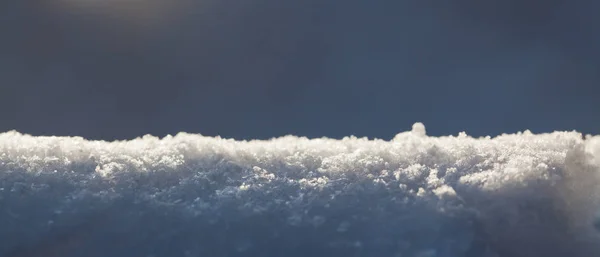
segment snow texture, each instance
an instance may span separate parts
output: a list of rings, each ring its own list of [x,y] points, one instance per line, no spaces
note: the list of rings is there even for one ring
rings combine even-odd
[[[90,141],[77,137],[36,137],[12,131],[0,135],[0,256],[9,257],[60,256],[113,257],[266,256],[468,257],[579,257],[600,256],[599,218],[600,212],[600,137],[586,136],[576,132],[557,132],[546,134],[533,134],[529,131],[492,138],[473,138],[461,132],[458,136],[428,137],[424,125],[417,122],[411,131],[398,134],[392,141],[351,137],[338,140],[325,138],[313,139],[289,136],[263,141],[239,141],[184,133],[159,139],[151,136],[118,142]]]

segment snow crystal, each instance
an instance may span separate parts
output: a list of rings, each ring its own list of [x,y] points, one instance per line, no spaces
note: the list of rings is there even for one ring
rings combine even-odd
[[[422,136],[426,136],[426,131],[425,127],[423,123],[418,122],[418,123],[413,124],[412,129],[412,131],[411,131],[414,135],[424,137]]]
[[[415,123],[411,131],[400,133],[390,141],[351,137],[339,140],[323,138],[313,139],[290,136],[268,140],[237,141],[185,133],[161,138],[147,136],[127,141],[91,141],[78,137],[36,137],[12,131],[0,134],[0,241],[0,256],[179,256],[183,253],[187,256],[431,256],[445,257],[580,256],[600,256],[598,229],[600,222],[600,136],[584,136],[576,132],[561,132],[534,134],[529,131],[495,137],[473,138],[463,132],[456,136],[429,137],[422,123]]]

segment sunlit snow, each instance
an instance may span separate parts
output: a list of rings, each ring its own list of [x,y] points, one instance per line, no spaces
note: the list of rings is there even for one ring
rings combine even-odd
[[[566,256],[583,257],[600,256],[600,238],[595,225],[600,225],[600,137],[585,136],[576,132],[556,132],[548,134],[533,134],[529,131],[492,138],[471,138],[464,132],[456,136],[428,137],[424,124],[416,123],[411,131],[400,133],[390,141],[351,137],[339,140],[323,138],[315,139],[288,136],[265,141],[238,141],[184,133],[159,139],[151,136],[116,142],[90,141],[77,137],[35,137],[12,131],[0,135],[0,256],[11,257],[55,256],[118,257],[257,256],[477,257]]]

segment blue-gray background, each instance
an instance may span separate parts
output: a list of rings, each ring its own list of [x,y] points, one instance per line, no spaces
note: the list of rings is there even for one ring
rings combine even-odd
[[[181,131],[238,138],[267,138],[289,134],[313,137],[341,137],[349,135],[389,138],[418,121],[424,122],[432,135],[455,134],[464,130],[475,136],[494,135],[528,129],[537,132],[574,129],[595,134],[600,133],[600,88],[600,2],[591,0],[465,0],[441,1],[225,0],[188,1],[132,0],[92,1],[62,0],[50,1],[14,1],[0,2],[0,131],[15,130],[36,135],[75,135],[98,139],[126,139],[149,133],[160,136]]]

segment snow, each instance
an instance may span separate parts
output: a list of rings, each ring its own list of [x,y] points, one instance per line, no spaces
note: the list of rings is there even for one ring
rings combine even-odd
[[[12,131],[0,135],[0,256],[12,257],[95,256],[328,256],[410,257],[425,256],[447,257],[600,256],[600,237],[595,225],[600,224],[600,136],[585,136],[575,131],[534,134],[529,131],[495,137],[473,138],[463,132],[456,136],[428,137],[423,123],[416,123],[410,131],[398,134],[390,141],[352,137],[339,140],[325,138],[311,139],[289,136],[267,140],[240,141],[185,133],[161,138],[147,136],[127,141],[91,141],[78,137],[36,137]]]

